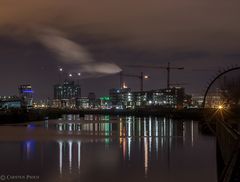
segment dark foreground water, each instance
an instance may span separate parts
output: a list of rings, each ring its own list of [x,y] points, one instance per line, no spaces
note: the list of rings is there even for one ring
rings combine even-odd
[[[198,130],[198,122],[193,121],[175,120],[151,117],[147,118],[123,117],[122,118],[105,116],[85,116],[85,118],[80,118],[76,116],[69,115],[60,120],[52,120],[18,125],[0,126],[0,181],[70,181],[93,182],[98,181],[109,182],[113,181],[132,182],[151,181],[174,182],[213,182],[217,181],[216,159],[216,147],[215,138],[211,136],[204,136]]]

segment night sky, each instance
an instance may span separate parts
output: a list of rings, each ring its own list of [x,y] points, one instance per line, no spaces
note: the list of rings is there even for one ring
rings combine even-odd
[[[0,95],[16,95],[18,85],[27,83],[32,84],[36,98],[45,98],[53,96],[53,85],[59,81],[58,67],[63,67],[66,72],[82,72],[81,83],[84,96],[91,91],[96,92],[98,96],[107,95],[109,88],[119,87],[119,78],[118,74],[120,67],[127,73],[139,74],[141,70],[152,77],[145,82],[145,90],[161,88],[166,87],[166,70],[124,68],[120,65],[130,64],[167,65],[168,61],[174,66],[185,66],[185,71],[173,71],[171,77],[173,83],[185,83],[186,90],[190,93],[202,94],[207,83],[219,69],[226,68],[239,63],[240,57],[240,0],[234,0],[153,0],[123,0],[119,1],[107,0],[50,0],[0,0],[0,59],[1,63],[0,70]],[[126,78],[128,86],[135,90],[139,88],[139,81],[133,78]]]

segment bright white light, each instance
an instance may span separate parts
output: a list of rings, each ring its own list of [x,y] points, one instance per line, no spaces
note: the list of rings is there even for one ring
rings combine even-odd
[[[150,76],[146,75],[145,74],[144,79],[148,79],[149,77]]]
[[[63,68],[59,68],[59,71],[62,72],[63,70]]]
[[[78,76],[81,76],[81,73],[77,73]]]
[[[69,77],[72,77],[72,74],[69,74]]]

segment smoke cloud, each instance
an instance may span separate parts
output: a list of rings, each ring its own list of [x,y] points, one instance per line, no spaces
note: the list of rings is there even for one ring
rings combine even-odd
[[[44,46],[48,48],[58,56],[63,62],[74,63],[81,63],[85,64],[94,61],[91,56],[84,47],[66,38],[56,35],[45,34],[38,37],[40,39],[38,39]]]
[[[36,38],[40,43],[57,55],[60,60],[65,63],[72,64],[70,63],[77,65],[81,71],[82,72],[84,72],[96,74],[113,74],[117,73],[121,71],[120,67],[113,63],[110,63],[98,62],[94,60],[89,52],[81,45],[65,37],[64,36],[64,35],[59,32],[55,30],[48,29],[41,32],[40,35],[37,35]]]

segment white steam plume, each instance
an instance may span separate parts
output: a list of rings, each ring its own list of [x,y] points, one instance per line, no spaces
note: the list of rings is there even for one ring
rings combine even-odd
[[[120,67],[113,63],[100,62],[100,63],[96,62],[92,57],[88,51],[81,45],[73,41],[68,39],[62,35],[58,32],[54,31],[45,31],[38,35],[37,37],[40,43],[49,49],[57,55],[60,59],[62,61],[65,63],[70,63],[79,64],[79,68],[82,72],[106,74],[113,74],[117,73],[121,71]]]
[[[101,62],[102,63],[93,62],[95,63],[87,64],[83,65],[83,69],[88,72],[102,73],[109,74],[113,74],[117,73],[121,71],[121,68],[115,64],[111,63],[107,63]]]

